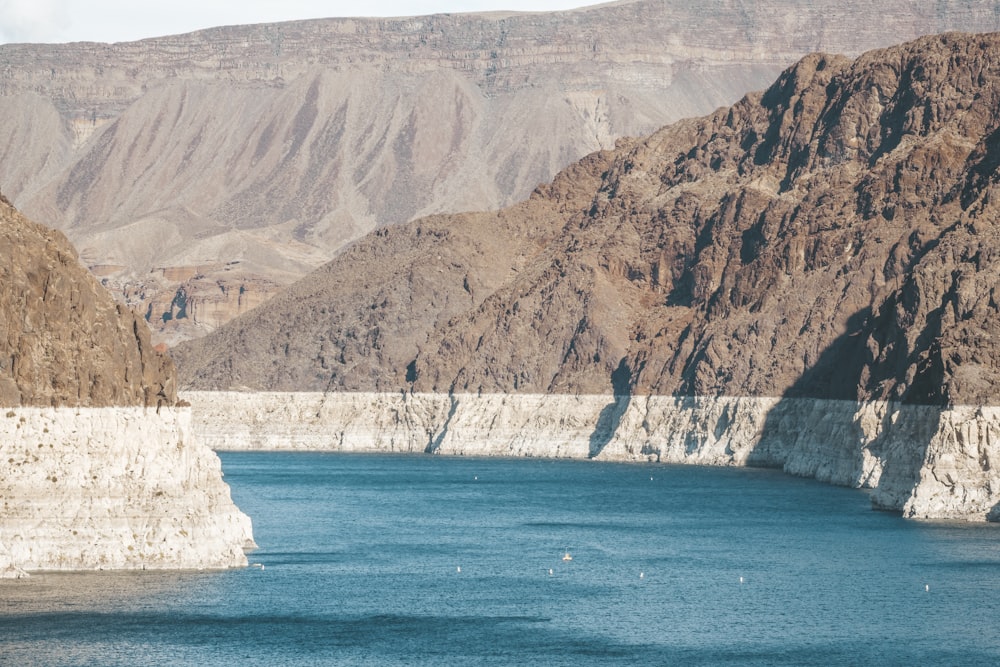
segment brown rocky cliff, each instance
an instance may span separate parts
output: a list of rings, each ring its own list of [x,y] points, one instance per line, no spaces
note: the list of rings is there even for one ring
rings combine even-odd
[[[517,275],[532,268],[545,248],[561,234],[567,218],[587,208],[607,166],[608,153],[597,153],[568,168],[551,184],[540,187],[528,201],[499,212],[427,217],[410,224],[381,229],[349,246],[338,258],[292,286],[261,307],[235,319],[206,338],[185,342],[170,351],[180,369],[189,369],[189,386],[222,388],[245,387],[262,390],[397,390],[412,383],[416,359],[424,347],[437,345],[437,331],[478,306]]]
[[[487,392],[647,393],[697,395],[800,396],[853,399],[892,398],[915,403],[996,403],[1000,357],[995,270],[990,262],[998,251],[997,149],[1000,120],[1000,36],[948,34],[866,54],[854,61],[838,56],[811,55],[785,72],[771,88],[704,118],[682,121],[606,156],[589,192],[575,190],[572,205],[554,210],[560,188],[540,189],[530,201],[496,216],[489,227],[476,227],[475,241],[482,246],[518,246],[516,229],[542,209],[555,213],[524,263],[461,303],[423,297],[394,306],[394,330],[414,329],[420,342],[401,349],[390,366],[370,361],[364,377],[332,387]],[[242,355],[221,339],[207,339],[195,355],[179,357],[185,383],[223,388],[227,380],[205,372],[197,357],[216,369],[241,365],[241,383],[260,388],[322,389],[324,383],[309,379],[314,357],[297,353],[295,331],[249,319],[241,325],[271,353]],[[393,267],[402,259],[421,270],[407,278],[439,286],[455,283],[459,271],[441,273],[433,258],[466,255],[465,218],[437,218],[433,242],[415,235],[423,221],[393,231],[407,236],[405,252],[376,238],[367,239],[323,270],[345,276],[365,276],[357,252]],[[368,340],[386,321],[375,313],[349,337],[335,320],[317,331],[335,344],[319,377],[336,378],[377,349],[392,349],[393,339]],[[335,303],[345,319],[377,308],[369,292],[346,280],[313,301]],[[401,275],[385,275],[378,289],[389,293],[404,283]],[[286,369],[297,369],[295,386],[272,384]],[[295,311],[292,298],[278,297],[286,317]],[[467,284],[477,284],[477,267],[465,267]],[[285,340],[284,355],[273,354],[278,340]]]
[[[172,405],[177,401],[171,359],[153,350],[145,322],[113,299],[79,263],[75,251],[63,235],[27,220],[4,199],[0,199],[0,323],[0,406],[77,406]]]
[[[658,210],[676,206],[684,194],[697,211],[686,220],[694,244],[674,259],[685,263],[667,298],[695,315],[693,322],[676,333],[676,346],[637,341],[629,362],[637,389],[695,394],[779,395],[869,399],[891,398],[918,403],[996,403],[997,393],[996,303],[991,299],[997,276],[985,260],[996,252],[995,149],[1000,103],[998,36],[944,35],[865,55],[854,62],[814,55],[790,70],[759,101],[753,98],[707,120],[689,150],[653,172],[667,193]],[[624,176],[614,184],[624,200],[607,202],[608,211],[636,206],[631,191],[642,179]],[[648,207],[651,192],[640,187],[634,192]],[[640,159],[641,151],[622,160],[621,168]],[[659,249],[646,246],[647,257]]]

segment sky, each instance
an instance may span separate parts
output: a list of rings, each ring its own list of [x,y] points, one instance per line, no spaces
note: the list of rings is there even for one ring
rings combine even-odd
[[[238,2],[197,0],[0,0],[0,43],[31,42],[53,43],[79,41],[118,42],[181,33],[216,26],[344,16],[406,16],[436,13],[502,10],[543,11],[567,9],[595,3],[599,0],[379,0],[348,1],[340,0],[242,0]]]

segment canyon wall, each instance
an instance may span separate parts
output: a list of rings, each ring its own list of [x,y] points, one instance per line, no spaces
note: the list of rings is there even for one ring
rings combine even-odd
[[[933,36],[852,59],[814,53],[784,72],[770,88],[703,118],[684,120],[573,164],[523,202],[498,212],[432,216],[370,234],[259,309],[171,350],[184,388],[301,391],[772,396],[953,405],[1000,405],[1000,286],[993,266],[1000,255],[1000,140],[1000,34]]]
[[[102,408],[20,408],[4,409],[0,421],[0,497],[3,503],[0,519],[0,552],[23,570],[105,569],[224,568],[246,565],[244,549],[254,546],[250,520],[232,502],[227,484],[223,483],[219,458],[191,434],[189,408],[106,407]]]
[[[779,467],[789,473],[839,485],[870,489],[873,506],[920,519],[996,520],[1000,503],[1000,475],[994,470],[1000,456],[1000,408],[941,407],[797,398],[624,396],[595,395],[224,392],[186,392],[194,414],[193,429],[215,450],[295,450],[380,453],[418,453],[466,456],[520,456],[707,465]]]
[[[686,119],[578,161],[521,203],[498,212],[427,217],[370,234],[257,310],[173,351],[185,389],[314,392],[343,413],[328,423],[346,449],[376,442],[407,450],[769,465],[839,483],[872,487],[874,503],[917,517],[993,517],[996,413],[1000,395],[1000,134],[1000,34],[949,34],[927,37],[857,57],[811,54],[783,72],[769,88],[702,118]],[[319,402],[302,416],[326,424]]]
[[[120,568],[216,568],[246,565],[244,548],[253,546],[250,520],[233,504],[216,455],[194,437],[190,428],[191,408],[176,405],[174,367],[169,358],[153,349],[144,320],[114,300],[79,263],[74,250],[62,234],[27,220],[0,197],[0,388],[0,576],[20,576],[30,570]]]

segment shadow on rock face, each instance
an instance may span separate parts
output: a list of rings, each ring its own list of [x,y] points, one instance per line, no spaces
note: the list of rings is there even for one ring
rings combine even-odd
[[[594,430],[590,437],[589,458],[594,458],[598,456],[613,438],[619,427],[623,416],[627,410],[632,399],[631,380],[632,373],[626,358],[622,357],[615,371],[612,372],[611,379],[614,400],[601,410]]]
[[[884,394],[902,386],[886,376],[888,366],[902,367],[891,359],[874,358],[868,346],[871,339],[886,333],[873,329],[881,323],[867,308],[850,318],[846,332],[835,340],[786,392],[766,417],[759,441],[746,461],[749,466],[778,467],[792,474],[813,477],[818,480],[864,488],[875,488],[871,503],[879,509],[901,511],[918,483],[927,452],[945,406],[926,405],[914,406],[905,403],[926,403],[916,391],[903,394],[910,401],[896,401]]]

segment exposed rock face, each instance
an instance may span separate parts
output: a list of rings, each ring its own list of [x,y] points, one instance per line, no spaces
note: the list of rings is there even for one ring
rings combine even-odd
[[[153,350],[145,323],[111,297],[77,260],[64,236],[26,220],[4,200],[0,207],[0,391],[0,576],[20,576],[25,570],[46,569],[231,567],[247,564],[243,549],[253,544],[249,519],[236,508],[222,479],[219,458],[189,434],[189,407],[176,407],[174,371],[169,358]]]
[[[604,396],[580,414],[576,431],[591,433],[568,447],[578,455],[652,456],[660,460],[774,465],[832,481],[877,487],[876,503],[916,516],[994,518],[1000,498],[993,475],[1000,364],[998,278],[991,261],[1000,250],[998,191],[1000,175],[1000,35],[947,34],[849,59],[813,54],[785,72],[771,88],[704,118],[683,121],[578,163],[525,203],[494,215],[427,218],[362,240],[320,271],[270,302],[267,317],[254,312],[177,351],[185,384],[196,387],[397,392],[442,396],[431,412],[374,401],[387,411],[372,420],[415,428],[411,443],[480,438],[499,395],[555,395],[545,414],[560,415],[559,394]],[[498,439],[513,454],[516,428]],[[477,416],[466,430],[457,426],[469,409]]]
[[[544,259],[543,252],[561,232],[566,220],[587,206],[609,165],[606,155],[596,154],[565,170],[552,185],[542,187],[529,201],[500,212],[428,217],[413,224],[381,229],[347,248],[340,257],[284,291],[265,308],[256,310],[215,332],[211,337],[173,350],[199,387],[226,388],[236,385],[273,390],[393,390],[407,386],[419,351],[431,341],[432,329],[477,308],[512,279]]]
[[[800,55],[817,50],[855,54],[894,41],[949,29],[1000,29],[993,0],[872,3],[841,0],[693,3],[676,0],[632,0],[572,11],[546,14],[447,15],[398,19],[336,19],[226,28],[124,44],[0,45],[0,181],[21,209],[66,231],[87,263],[99,271],[109,287],[150,318],[158,343],[200,334],[244,308],[194,308],[215,303],[213,284],[226,284],[262,300],[273,292],[259,285],[286,285],[330,259],[339,248],[375,228],[432,213],[490,209],[519,200],[566,165],[593,150],[611,148],[617,136],[645,134],[678,118],[703,114],[767,83]],[[169,321],[156,317],[180,292],[192,306]],[[203,266],[201,282],[167,274]]]
[[[5,333],[0,340],[0,406],[46,406],[174,405],[176,398],[173,364],[168,357],[153,350],[148,329],[129,308],[115,303],[97,281],[79,265],[76,252],[60,232],[47,229],[24,218],[9,203],[0,201],[0,254],[5,260],[0,268],[0,329]]]
[[[243,386],[263,390],[368,390],[786,396],[834,399],[889,399],[915,403],[989,403],[997,399],[996,277],[989,260],[998,251],[996,182],[1000,124],[1000,35],[966,36],[951,34],[867,54],[856,61],[814,54],[790,69],[770,89],[705,118],[678,122],[643,140],[588,157],[536,192],[529,201],[499,213],[431,218],[382,231],[357,243],[332,262],[258,311],[178,350],[184,382],[198,389]]]
[[[1000,511],[1000,471],[1000,408],[913,406],[884,402],[858,402],[802,398],[630,396],[547,394],[447,394],[308,392],[187,392],[194,411],[194,428],[214,450],[319,450],[349,452],[396,452],[475,456],[528,456],[709,465],[777,466],[792,474],[814,477],[825,482],[871,489],[873,503],[879,508],[901,511],[905,517],[929,519],[996,520]]]
[[[22,570],[209,568],[224,568],[246,565],[245,547],[254,546],[249,518],[232,503],[228,486],[222,482],[220,459],[205,445],[191,436],[189,408],[112,407],[108,408],[8,408],[0,419],[0,495],[4,502],[0,518],[0,550]]]
[[[226,268],[218,270],[214,266],[208,267],[178,267],[160,270],[147,284],[133,281],[123,283],[113,280],[104,283],[112,288],[116,287],[121,291],[118,295],[124,303],[144,304],[144,319],[157,331],[156,338],[167,345],[208,333],[237,316],[249,311],[265,302],[280,290],[280,286],[266,279],[247,277],[226,278]],[[175,280],[180,285],[172,291],[164,288]]]

